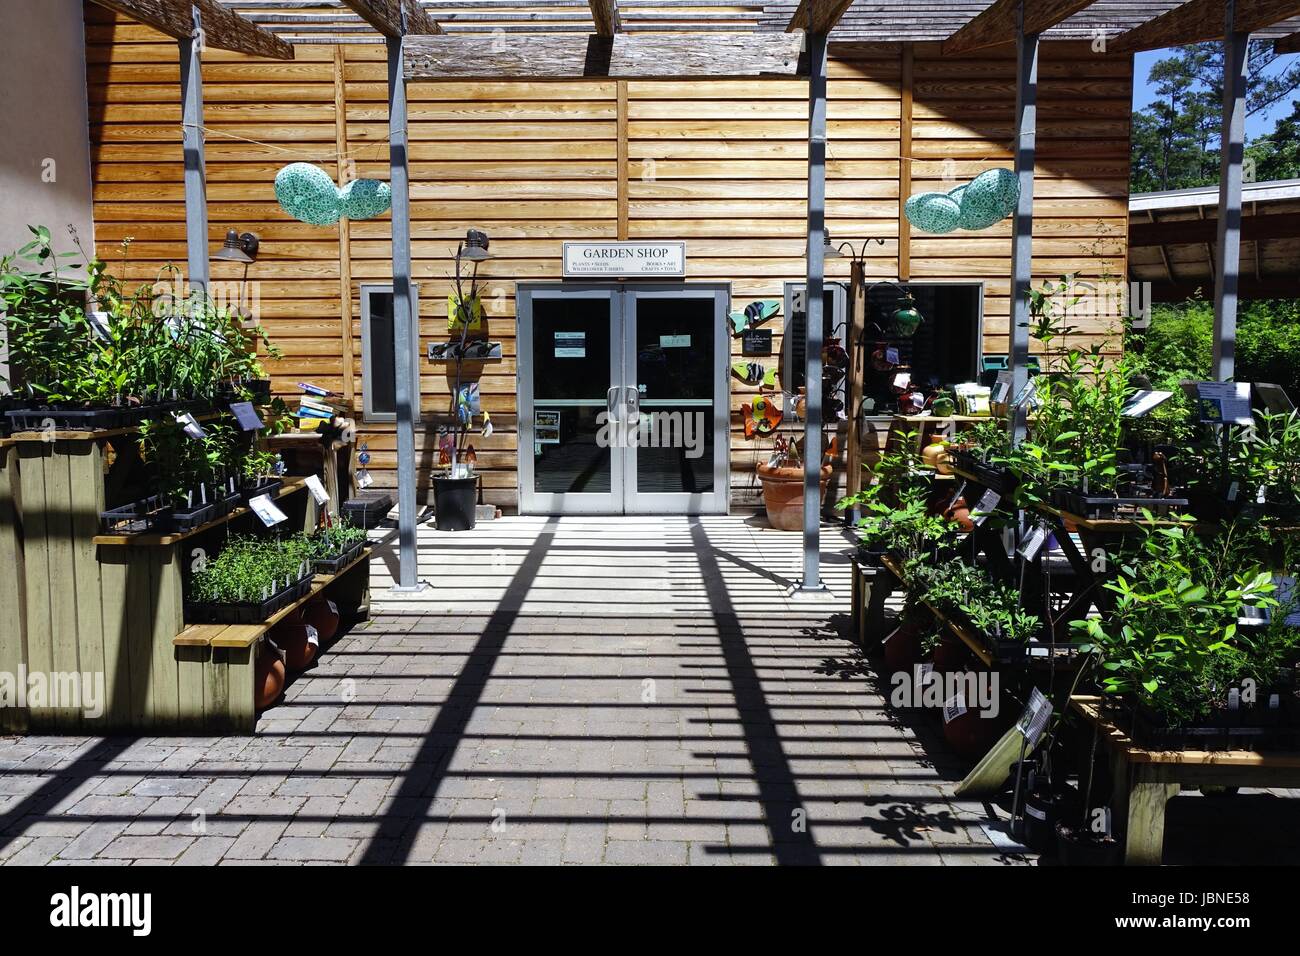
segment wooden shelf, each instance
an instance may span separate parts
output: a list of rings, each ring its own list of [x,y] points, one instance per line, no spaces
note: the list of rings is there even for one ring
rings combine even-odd
[[[937,422],[941,423],[948,422],[960,423],[977,422],[991,420],[997,420],[998,416],[991,415],[975,416],[958,415],[946,416],[922,415],[910,415],[896,414],[891,416],[894,420],[909,423]]]
[[[265,621],[255,624],[196,624],[188,626],[173,638],[173,646],[243,648],[256,644],[264,634],[296,609],[312,599],[324,589],[370,557],[370,547],[362,550],[361,554],[336,574],[318,574],[313,579],[311,587],[307,594],[278,611]]]
[[[951,631],[986,666],[991,667],[993,663],[993,658],[980,637],[951,619],[927,602],[922,602],[937,620]],[[902,575],[900,566],[890,556],[886,555],[881,558],[883,564],[905,588],[906,583]]]
[[[1094,696],[1072,696],[1069,705],[1100,733],[1105,744],[1111,749],[1121,751],[1129,763],[1190,765],[1227,767],[1300,768],[1300,753],[1292,751],[1263,751],[1241,750],[1206,751],[1181,750],[1175,751],[1153,751],[1138,746],[1122,731],[1103,716],[1101,709],[1102,698]]]
[[[90,430],[70,430],[54,429],[50,431],[25,431],[15,432],[8,440],[12,442],[85,441],[114,438],[139,433],[140,425],[112,429]],[[208,421],[230,413],[220,410],[216,410],[194,415],[198,422]]]
[[[225,515],[212,521],[186,531],[160,535],[154,534],[106,534],[96,535],[92,540],[95,545],[148,547],[168,546],[212,529],[250,512],[250,508],[244,504],[233,509]],[[277,499],[296,492],[306,487],[306,478],[287,479],[272,499]]]

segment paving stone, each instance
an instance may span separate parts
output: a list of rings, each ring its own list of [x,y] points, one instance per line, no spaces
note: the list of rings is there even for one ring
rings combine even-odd
[[[113,841],[96,856],[102,859],[174,859],[195,841],[193,837],[157,835],[153,836],[133,836],[123,835]]]

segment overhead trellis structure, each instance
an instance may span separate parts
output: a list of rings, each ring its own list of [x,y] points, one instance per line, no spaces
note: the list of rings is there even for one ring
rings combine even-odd
[[[1245,52],[1249,38],[1275,39],[1278,52],[1300,50],[1300,0],[839,0],[770,0],[766,2],[687,0],[93,0],[176,38],[180,44],[188,250],[191,284],[204,289],[208,280],[202,105],[201,56],[205,47],[276,59],[292,59],[295,44],[385,43],[388,51],[395,343],[407,343],[412,321],[406,83],[413,80],[487,79],[808,77],[809,88],[806,381],[820,381],[824,273],[827,52],[832,32],[837,41],[882,43],[939,40],[953,57],[995,48],[1014,48],[1018,62],[1014,164],[1021,191],[1012,231],[1013,310],[1009,350],[1015,395],[1027,375],[1038,59],[1041,41],[1089,39],[1101,56],[1216,39],[1225,42],[1224,116],[1216,288],[1215,373],[1225,380],[1233,374],[1244,119]],[[416,589],[414,421],[419,392],[400,344],[396,364],[400,590]],[[820,591],[819,548],[822,407],[819,390],[811,389],[805,418],[804,593]],[[1012,421],[1013,434],[1023,433],[1023,421]]]

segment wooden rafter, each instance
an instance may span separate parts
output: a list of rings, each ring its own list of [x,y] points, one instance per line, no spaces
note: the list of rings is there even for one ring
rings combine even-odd
[[[402,37],[403,33],[410,35],[421,35],[438,34],[442,32],[437,22],[431,19],[417,0],[343,0],[346,5],[382,34],[392,38]],[[403,31],[402,15],[404,11],[406,21]]]
[[[1296,32],[1280,39],[1275,42],[1274,49],[1276,53],[1281,54],[1295,53],[1300,52],[1300,32]]]
[[[1224,0],[1191,0],[1181,5],[1121,35],[1109,43],[1108,49],[1113,52],[1125,53],[1224,38],[1225,14]],[[1238,32],[1250,33],[1278,23],[1300,14],[1300,0],[1236,0],[1234,28]]]
[[[597,35],[604,37],[611,37],[622,29],[617,0],[588,0]]]
[[[943,53],[947,55],[959,54],[1014,41],[1017,24],[1017,9],[1022,0],[998,0],[968,22],[943,43]],[[1027,34],[1039,34],[1092,5],[1095,0],[1031,0],[1025,7],[1024,29]]]
[[[199,8],[205,46],[267,58],[287,60],[294,58],[293,47],[287,42],[213,0],[94,0],[99,4],[152,27],[167,35],[180,39],[188,38],[193,34],[192,7]]]
[[[786,27],[786,32],[796,32],[801,31],[823,35],[828,34],[851,5],[852,0],[800,0],[799,4]]]
[[[620,33],[610,37],[549,34],[489,36],[469,34],[407,37],[404,75],[410,80],[462,79],[551,80],[591,77],[637,79],[694,77],[739,78],[800,75],[802,36],[780,33],[674,35],[670,34]]]

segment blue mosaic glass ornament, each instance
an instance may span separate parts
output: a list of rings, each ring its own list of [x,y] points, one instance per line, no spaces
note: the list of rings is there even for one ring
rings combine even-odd
[[[338,191],[342,209],[342,215],[351,220],[362,220],[374,218],[383,214],[391,207],[392,196],[389,184],[380,180],[360,179],[349,182]]]
[[[1002,168],[995,168],[983,172],[963,188],[960,203],[961,212],[959,226],[968,230],[981,230],[991,227],[1013,213],[1018,202],[1020,191],[1018,179],[1013,171]]]
[[[904,213],[909,222],[918,229],[925,232],[936,234],[948,233],[955,229],[961,216],[961,207],[946,194],[935,192],[915,194],[905,202]]]
[[[277,200],[286,213],[298,221],[317,226],[328,226],[338,222],[343,212],[337,187],[328,174],[318,167],[307,163],[293,163],[282,168],[276,175],[274,187]]]

